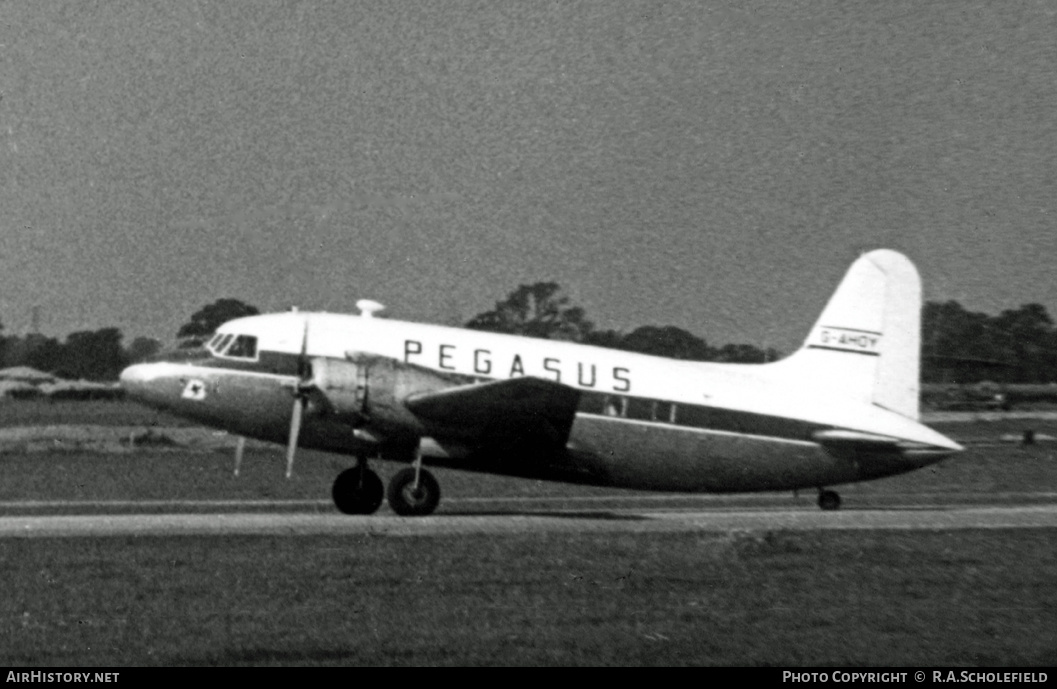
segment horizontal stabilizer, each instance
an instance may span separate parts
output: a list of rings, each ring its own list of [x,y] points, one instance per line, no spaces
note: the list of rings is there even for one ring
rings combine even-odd
[[[579,401],[580,391],[551,381],[528,377],[458,387],[413,395],[404,402],[405,407],[425,423],[447,435],[455,435],[487,444],[508,444],[514,441],[563,448],[567,442]]]
[[[914,440],[902,439],[850,430],[840,430],[836,429],[819,431],[813,434],[813,439],[825,447],[836,450],[845,449],[873,451],[898,450],[906,456],[921,456],[932,455],[943,456],[964,449],[961,445],[925,427],[921,427],[921,432],[927,435]]]
[[[813,438],[822,445],[843,447],[852,446],[863,449],[900,449],[899,440],[895,438],[849,430],[827,430],[814,433]]]

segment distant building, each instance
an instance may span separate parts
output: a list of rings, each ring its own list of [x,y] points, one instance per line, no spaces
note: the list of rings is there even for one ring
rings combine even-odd
[[[57,380],[56,376],[38,370],[27,366],[16,366],[7,368],[0,369],[0,381],[7,382],[18,382],[27,383],[31,385],[40,385],[46,383],[53,383]]]
[[[0,398],[24,399],[43,396],[52,399],[86,400],[91,399],[116,399],[123,396],[123,391],[117,383],[98,383],[84,380],[74,381],[61,380],[55,376],[26,366],[17,366],[0,370]]]

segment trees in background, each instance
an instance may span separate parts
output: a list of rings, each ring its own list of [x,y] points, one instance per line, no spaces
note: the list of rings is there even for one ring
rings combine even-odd
[[[2,361],[3,367],[16,366],[26,366],[56,375],[62,378],[98,381],[116,381],[120,372],[130,361],[128,354],[121,346],[122,334],[118,328],[104,328],[93,331],[78,331],[68,335],[65,342],[38,334],[6,338],[2,348],[3,352]]]
[[[128,347],[126,351],[127,357],[131,363],[141,362],[148,359],[161,351],[163,346],[161,342],[155,338],[145,337],[136,337]]]
[[[707,345],[705,340],[675,326],[643,326],[622,337],[615,348],[635,352],[649,354],[684,360],[709,361],[714,360],[715,350]]]
[[[922,315],[922,379],[926,382],[946,382],[973,383],[985,380],[1009,383],[1040,383],[1057,381],[1057,331],[1045,307],[1037,303],[1026,304],[1017,309],[1004,310],[997,316],[968,311],[955,301],[925,303]]]
[[[761,349],[748,344],[725,344],[716,351],[713,361],[727,363],[764,363],[776,361],[783,355],[774,348]]]
[[[675,326],[643,326],[626,334],[613,330],[595,330],[582,308],[572,306],[557,284],[552,282],[543,282],[530,285],[522,285],[496,304],[494,309],[477,315],[466,324],[468,328],[547,339],[567,340],[591,345],[687,360],[743,363],[773,361],[780,356],[774,349],[762,350],[748,344],[726,345],[719,349],[711,348],[704,339]]]
[[[27,366],[68,379],[82,379],[94,381],[116,381],[122,369],[132,363],[144,360],[162,350],[162,343],[154,338],[136,337],[126,349],[122,345],[123,335],[119,329],[111,327],[92,331],[80,331],[69,334],[64,342],[39,334],[4,337],[0,323],[0,368],[15,366]],[[234,299],[221,299],[195,312],[179,331],[182,346],[194,346],[207,338],[223,323],[235,318],[260,313],[256,308]]]
[[[181,326],[177,333],[180,347],[191,347],[198,346],[210,338],[219,326],[231,320],[242,317],[256,315],[260,313],[258,309],[237,299],[223,298],[203,307],[192,315],[189,321]]]
[[[36,334],[31,334],[22,339],[14,338],[8,350],[9,365],[16,365],[23,364],[36,369],[51,373],[56,373],[62,368],[64,361],[64,346],[59,340]]]
[[[62,349],[62,364],[59,369],[63,377],[75,379],[98,380],[116,380],[122,370],[128,363],[128,358],[121,344],[122,334],[118,328],[105,328],[95,331],[83,331],[71,333]]]
[[[1057,383],[1057,327],[1043,305],[1034,302],[993,316],[967,310],[955,301],[925,303],[922,315],[922,381],[972,383],[989,380],[1001,383]],[[576,342],[679,359],[739,363],[758,363],[780,359],[779,352],[746,344],[726,344],[715,349],[703,339],[675,326],[643,326],[628,333],[595,329],[582,308],[574,306],[556,283],[542,282],[518,287],[491,310],[477,315],[465,325],[473,329]],[[153,338],[137,337],[126,349],[122,347],[122,333],[116,327],[70,333],[65,342],[38,334],[5,337],[0,322],[0,367],[24,365],[67,378],[115,381],[123,367],[159,352],[162,344]],[[259,313],[256,308],[235,299],[221,299],[196,311],[177,333],[185,343],[197,344],[210,336],[219,325],[232,319]]]
[[[1057,382],[1057,328],[1043,305],[1034,303],[1001,312],[998,316],[966,311],[957,301],[925,303],[922,314],[922,381],[927,382],[948,382],[971,383],[987,380],[1006,383],[1038,383]],[[565,339],[593,345],[680,359],[734,363],[763,363],[781,358],[781,354],[772,348],[762,349],[750,344],[726,344],[717,348],[709,346],[704,339],[674,326],[644,326],[627,333],[611,330],[595,330],[582,309],[572,306],[555,282],[519,286],[493,309],[474,317],[466,326],[476,329],[554,339]]]
[[[569,298],[563,294],[558,284],[553,282],[538,282],[531,285],[522,285],[508,295],[506,299],[497,303],[493,310],[479,314],[464,325],[471,329],[549,339],[583,342],[594,326],[586,320],[584,310],[570,305]]]

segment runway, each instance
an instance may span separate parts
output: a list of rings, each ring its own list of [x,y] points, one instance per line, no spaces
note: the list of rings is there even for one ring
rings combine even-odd
[[[466,534],[517,534],[555,532],[604,533],[847,530],[933,530],[1057,528],[1057,504],[973,505],[937,505],[842,510],[828,513],[801,505],[793,508],[747,508],[671,509],[662,502],[653,506],[592,509],[523,509],[515,505],[489,512],[451,509],[447,512],[419,518],[397,517],[386,511],[370,516],[350,516],[329,512],[242,512],[220,511],[201,513],[172,512],[150,513],[50,515],[31,514],[0,517],[0,538],[232,535],[302,536],[307,535],[358,536],[442,536]]]

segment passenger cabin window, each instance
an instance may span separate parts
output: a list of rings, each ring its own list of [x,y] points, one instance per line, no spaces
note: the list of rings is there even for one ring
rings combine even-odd
[[[655,403],[653,400],[640,398],[632,398],[627,400],[625,411],[626,418],[641,420],[653,420],[654,408]]]
[[[252,336],[244,335],[238,335],[222,354],[226,357],[248,359],[256,359],[257,355],[257,338]]]
[[[671,423],[675,423],[675,405],[669,402],[657,401],[654,407],[653,420],[661,422]]]
[[[580,412],[592,414],[603,414],[605,410],[606,395],[602,393],[587,391],[583,391],[581,395],[579,407]]]
[[[678,416],[678,421],[679,425],[702,428],[716,427],[715,413],[710,409],[693,405],[686,405],[679,409]]]

